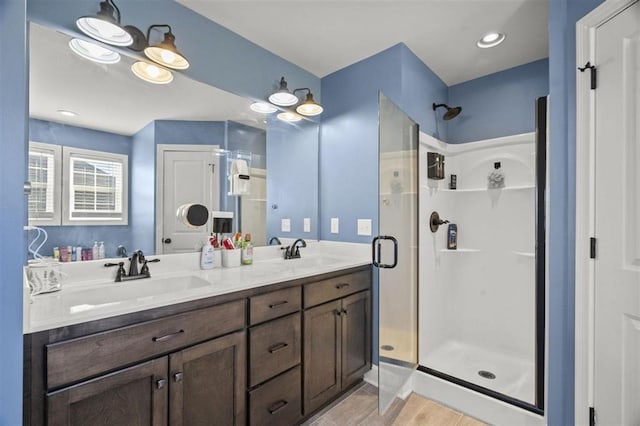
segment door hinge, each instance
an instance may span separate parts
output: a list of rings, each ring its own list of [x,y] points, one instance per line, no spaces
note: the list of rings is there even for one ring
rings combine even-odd
[[[589,407],[589,426],[595,426],[596,422],[595,418],[596,416],[594,407]]]
[[[595,237],[591,237],[590,240],[590,257],[591,259],[595,259],[596,257],[596,249],[597,241]]]
[[[591,79],[590,86],[591,90],[595,90],[597,86],[597,71],[596,67],[589,62],[587,62],[584,67],[578,67],[578,71],[585,72],[588,68],[590,71],[590,75]]]

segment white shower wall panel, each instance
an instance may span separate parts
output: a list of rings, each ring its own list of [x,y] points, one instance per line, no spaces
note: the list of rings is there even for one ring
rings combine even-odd
[[[527,134],[496,140],[482,141],[460,145],[448,145],[425,135],[421,135],[420,169],[426,171],[426,151],[438,151],[445,154],[446,179],[440,181],[428,180],[425,173],[420,184],[420,364],[437,369],[427,364],[428,355],[442,346],[456,342],[498,353],[520,360],[526,365],[533,364],[535,349],[535,172],[534,134]],[[446,250],[447,225],[443,225],[437,233],[431,233],[428,226],[429,214],[434,211],[458,226],[458,250]],[[505,188],[489,190],[487,176],[494,170],[494,162],[500,162],[500,167],[505,175]],[[458,176],[458,189],[449,191],[448,186],[451,172]]]

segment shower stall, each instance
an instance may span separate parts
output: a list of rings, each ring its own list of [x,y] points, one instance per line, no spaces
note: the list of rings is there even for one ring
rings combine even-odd
[[[537,132],[461,144],[448,144],[421,132],[415,148],[416,162],[411,162],[411,138],[398,131],[393,138],[387,133],[394,129],[390,122],[402,123],[402,115],[388,106],[389,101],[380,97],[380,235],[398,235],[398,270],[380,269],[379,379],[381,400],[388,406],[391,392],[398,392],[413,365],[421,375],[437,382],[426,395],[455,408],[465,410],[447,389],[454,389],[509,404],[531,414],[543,414],[544,407],[545,242],[546,130],[546,98],[538,99]],[[388,140],[405,140],[404,148],[392,154],[383,150]],[[404,169],[399,168],[398,158],[405,158]],[[417,308],[417,321],[412,324],[413,310]],[[391,249],[382,244],[382,250],[390,256]],[[415,222],[409,208],[416,208]],[[418,262],[412,270],[413,255]],[[417,361],[414,348],[417,341]]]

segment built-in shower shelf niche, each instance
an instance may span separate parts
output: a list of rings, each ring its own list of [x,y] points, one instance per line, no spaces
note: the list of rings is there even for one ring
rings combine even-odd
[[[462,253],[475,253],[480,252],[482,251],[478,249],[462,248],[459,248],[455,249],[439,249],[438,252],[443,253],[457,253],[455,252]]]
[[[529,252],[525,252],[513,251],[512,253],[517,256],[522,257],[534,259],[535,257],[535,253]]]
[[[519,191],[534,190],[536,185],[519,185],[515,186],[508,186],[501,188],[478,188],[456,189],[446,189],[448,188],[438,189],[440,191],[450,193],[454,193],[458,192],[462,193],[475,192],[501,191]]]

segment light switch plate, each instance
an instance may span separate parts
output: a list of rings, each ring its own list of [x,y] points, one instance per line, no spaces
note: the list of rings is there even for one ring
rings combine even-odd
[[[370,219],[358,219],[357,222],[357,235],[364,236],[371,236],[372,234],[372,220]]]
[[[288,219],[281,219],[281,232],[291,232],[291,223],[290,219],[286,218]]]
[[[339,232],[339,218],[331,218],[331,228],[330,232],[336,234],[340,233]]]
[[[311,219],[309,218],[304,218],[303,221],[303,232],[311,232]]]

